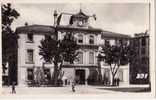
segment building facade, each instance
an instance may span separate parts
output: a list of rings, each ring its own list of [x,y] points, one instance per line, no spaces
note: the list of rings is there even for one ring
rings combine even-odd
[[[131,45],[134,49],[136,54],[134,59],[135,61],[130,64],[130,83],[133,84],[148,84],[149,82],[149,35],[146,31],[145,33],[134,34],[136,35],[132,38],[130,44],[131,42]]]
[[[43,65],[45,67],[43,71],[45,75],[47,80],[50,80],[53,74],[53,71],[54,65],[49,63],[45,63],[44,61],[39,54],[39,49],[40,41],[45,38],[45,34],[49,34],[60,40],[63,39],[63,38],[66,33],[70,33],[74,35],[74,36],[77,40],[77,44],[80,46],[78,58],[79,58],[79,61],[75,61],[74,64],[69,64],[68,62],[64,62],[62,70],[64,73],[64,75],[62,79],[65,85],[70,84],[74,79],[78,80],[78,84],[87,84],[87,80],[89,80],[89,79],[93,82],[97,80],[97,76],[98,72],[98,66],[97,57],[99,52],[98,51],[101,45],[105,45],[104,44],[106,40],[110,42],[110,44],[115,44],[120,40],[122,40],[128,42],[129,36],[121,34],[108,31],[104,31],[101,29],[94,28],[89,25],[89,18],[91,17],[85,14],[80,10],[77,14],[72,14],[69,21],[69,25],[60,25],[58,24],[59,16],[57,16],[57,12],[55,10],[54,15],[54,25],[52,26],[38,25],[27,25],[22,27],[18,27],[15,32],[19,35],[18,44],[18,83],[20,86],[25,85],[23,86],[28,85],[29,81],[37,79],[37,73],[42,70]],[[129,65],[124,65],[126,66],[121,66],[116,76],[116,77],[120,77],[121,83],[129,84]],[[105,64],[102,64],[102,68],[101,71],[102,75],[107,74],[109,78],[110,81],[111,79],[111,73],[109,69],[109,66]]]

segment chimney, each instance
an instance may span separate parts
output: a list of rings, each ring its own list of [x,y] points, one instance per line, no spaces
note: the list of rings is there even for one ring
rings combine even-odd
[[[56,10],[54,10],[54,15],[53,13],[54,19],[54,26],[58,25],[57,24],[57,17],[58,15]]]

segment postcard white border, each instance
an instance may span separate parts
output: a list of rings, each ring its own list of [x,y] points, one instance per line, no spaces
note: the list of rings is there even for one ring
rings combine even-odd
[[[53,94],[55,95],[45,95],[39,94],[39,97],[37,98],[44,99],[44,97],[49,98],[57,99],[61,98],[63,99],[70,98],[74,98],[76,99],[81,98],[79,99],[84,98],[101,99],[106,98],[132,98],[130,99],[135,98],[152,98],[154,97],[156,93],[155,92],[155,83],[156,77],[155,71],[156,73],[156,67],[155,69],[156,64],[155,55],[156,57],[155,50],[156,52],[155,47],[156,47],[155,42],[156,44],[155,38],[156,40],[155,31],[155,13],[154,4],[154,0],[85,0],[86,3],[150,3],[150,63],[151,81],[151,93],[129,93],[123,94],[125,93],[119,94],[121,93],[113,94],[108,94],[92,95],[94,94],[88,95],[77,94],[71,95],[62,95],[64,94],[59,95]],[[20,3],[84,3],[84,0],[50,0],[4,0],[6,1],[2,1],[3,4],[3,2]],[[0,98],[5,98],[7,97],[13,99],[13,98],[18,99],[23,98],[21,99],[28,98],[35,98],[36,96],[32,95],[34,94],[28,96],[27,94],[23,95],[11,95],[11,97],[8,93],[8,95],[0,95]],[[2,68],[0,68],[0,77],[2,74]],[[0,46],[2,47],[2,41],[0,41]],[[2,85],[0,85],[0,90],[2,90]],[[0,53],[2,55],[2,48],[1,48]],[[0,60],[0,64],[2,65],[2,60]],[[2,56],[1,56],[0,55],[0,59],[2,59]],[[1,84],[2,84],[1,80],[0,83]],[[1,33],[0,36],[1,38]],[[1,28],[0,30],[1,32]],[[1,65],[0,67],[2,67]],[[2,79],[1,77],[0,79]]]

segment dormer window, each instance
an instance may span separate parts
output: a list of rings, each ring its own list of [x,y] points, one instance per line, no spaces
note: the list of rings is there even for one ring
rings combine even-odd
[[[78,35],[78,43],[82,44],[83,42],[83,35]]]
[[[29,34],[31,33],[27,34],[27,42],[33,42],[33,34]]]
[[[89,44],[94,44],[94,36],[91,35],[89,38]]]

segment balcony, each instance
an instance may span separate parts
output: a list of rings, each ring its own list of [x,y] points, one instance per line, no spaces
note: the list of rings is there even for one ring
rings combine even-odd
[[[83,49],[98,49],[99,46],[97,45],[83,44],[79,44],[80,48]]]

